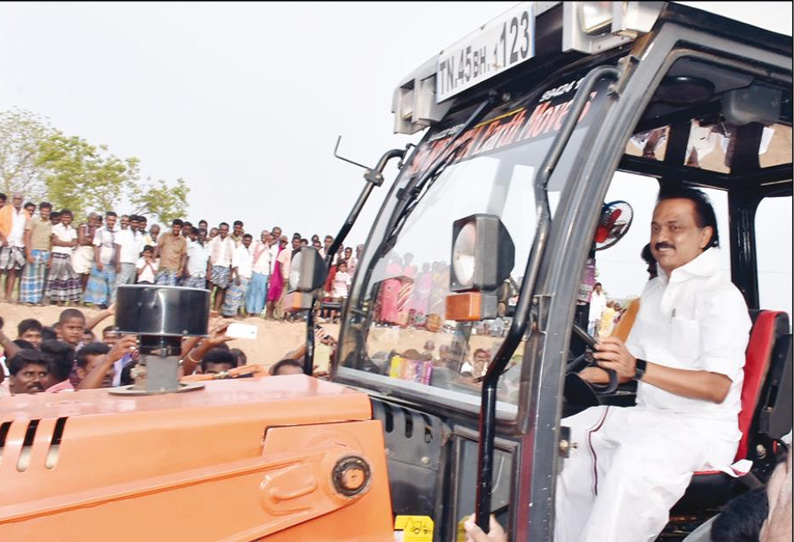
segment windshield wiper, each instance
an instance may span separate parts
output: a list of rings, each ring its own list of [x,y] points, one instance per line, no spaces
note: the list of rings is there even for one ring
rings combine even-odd
[[[407,184],[405,188],[399,190],[397,197],[400,201],[401,208],[396,210],[386,230],[383,240],[379,246],[379,250],[376,256],[381,256],[390,251],[407,219],[435,181],[454,160],[463,148],[462,144],[456,145],[461,136],[465,133],[489,111],[496,99],[495,94],[490,94],[472,113],[448,143],[441,155],[423,174]]]

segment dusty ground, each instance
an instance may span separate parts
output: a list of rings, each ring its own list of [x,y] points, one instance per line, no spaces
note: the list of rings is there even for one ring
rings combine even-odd
[[[239,348],[245,352],[248,358],[248,363],[257,363],[267,367],[283,358],[284,354],[302,344],[305,339],[305,322],[293,323],[266,321],[261,318],[247,318],[238,321],[244,323],[256,325],[258,329],[257,339],[253,340],[236,339],[229,342],[230,348]],[[44,325],[52,325],[57,322],[60,312],[64,309],[55,306],[39,307],[31,307],[5,303],[0,303],[0,315],[5,322],[3,330],[9,338],[13,339],[17,338],[17,326],[20,321],[27,318],[36,318]],[[95,333],[99,336],[103,328],[113,324],[113,317],[108,317],[94,328]],[[339,324],[322,324],[326,331],[336,338],[339,330]],[[87,318],[98,313],[97,309],[81,308]]]

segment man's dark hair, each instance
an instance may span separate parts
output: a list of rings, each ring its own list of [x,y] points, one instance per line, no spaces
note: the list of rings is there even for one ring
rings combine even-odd
[[[40,351],[33,349],[23,349],[18,352],[9,360],[8,365],[9,372],[11,376],[15,376],[27,366],[33,364],[35,365],[48,366],[49,360],[48,355]]]
[[[203,222],[204,224],[208,224],[206,220],[207,219],[200,219],[198,222],[198,224],[201,224]]]
[[[154,249],[151,245],[145,245],[143,248],[142,252],[151,251],[155,250]]]
[[[298,368],[302,371],[304,367],[301,363],[293,359],[286,358],[281,360],[272,366],[269,371],[271,375],[278,375],[280,370],[285,367],[294,367]]]
[[[182,220],[180,219],[174,219],[172,222],[172,226],[177,226],[182,227],[184,224]]]
[[[196,227],[192,227],[189,232],[192,235],[198,235],[200,230]]]
[[[253,236],[249,233],[247,233],[243,235],[243,239],[249,238],[247,239],[253,239]]]
[[[37,331],[41,332],[43,327],[40,321],[30,318],[29,319],[25,319],[19,322],[18,327],[18,337],[30,330]]]
[[[227,350],[221,349],[216,347],[209,350],[204,356],[201,361],[202,372],[207,370],[207,364],[229,364],[232,368],[237,366],[237,360],[234,354]]]
[[[78,309],[71,308],[67,308],[61,312],[59,317],[58,324],[62,324],[66,321],[75,318],[81,318],[85,323],[85,317],[83,313]]]
[[[247,365],[247,356],[241,349],[237,348],[233,348],[229,351],[236,357],[236,366],[240,366]]]
[[[752,490],[728,502],[714,521],[711,530],[711,540],[722,542],[758,542],[761,528],[769,513],[769,508],[766,487],[761,487]]]
[[[188,221],[189,220],[184,220],[183,222],[182,220],[183,226],[184,227],[192,227],[192,222]]]
[[[229,225],[229,224],[225,222],[221,222],[218,227],[220,230],[220,226],[221,227],[225,225],[228,229]]]
[[[73,348],[65,342],[56,340],[47,340],[42,343],[40,350],[49,356],[49,361],[48,368],[50,373],[53,374],[57,382],[61,382],[69,377],[75,357],[75,352]]]
[[[109,332],[116,333],[116,330],[114,325],[108,325],[102,329],[102,335],[103,335]]]
[[[52,209],[52,204],[49,202],[48,202],[44,201],[46,202],[41,202],[39,205],[39,209]]]
[[[113,216],[116,217],[118,216],[116,212],[113,211],[109,211],[105,213],[105,217]]]
[[[30,342],[26,340],[22,339],[14,339],[13,343],[21,349],[24,350],[28,349],[29,350],[34,350],[36,349],[34,345]]]
[[[243,222],[240,220],[235,220],[233,224],[234,227],[239,226],[244,226]]]
[[[646,262],[647,266],[647,270],[649,274],[651,279],[657,277],[657,263],[651,251],[650,242],[643,247],[641,254],[641,258]]]
[[[31,207],[35,209],[36,207],[35,203],[28,201],[23,204],[23,208],[27,208]]]
[[[73,214],[71,210],[67,208],[65,208],[60,211],[60,215],[62,216],[66,215],[71,216],[73,216]]]
[[[295,233],[293,233],[292,240],[298,239],[299,241],[302,237],[301,234],[297,232]]]
[[[111,348],[109,345],[99,342],[92,342],[82,347],[77,354],[76,363],[79,367],[85,369],[88,360],[87,359],[88,356],[95,356],[104,355],[110,352]]]
[[[680,185],[671,185],[661,189],[657,200],[657,204],[662,201],[673,199],[686,199],[692,201],[695,206],[695,221],[698,227],[702,229],[708,226],[712,227],[713,232],[711,238],[705,248],[715,247],[719,247],[719,237],[716,217],[714,209],[708,197],[703,191],[693,188]]]
[[[49,340],[53,340],[57,339],[57,334],[53,327],[49,326],[43,326],[42,329],[42,340],[44,341]]]
[[[0,191],[0,201],[5,202],[7,199],[7,195],[5,193],[1,193]]]

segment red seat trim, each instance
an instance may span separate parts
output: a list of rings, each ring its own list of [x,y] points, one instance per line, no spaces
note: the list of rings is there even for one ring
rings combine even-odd
[[[747,349],[744,370],[744,379],[741,396],[741,409],[738,419],[739,428],[742,434],[735,457],[735,461],[747,458],[748,453],[750,430],[764,382],[768,372],[775,341],[776,327],[775,323],[780,311],[765,311],[759,312],[751,331]],[[698,471],[695,475],[717,474],[722,471]]]

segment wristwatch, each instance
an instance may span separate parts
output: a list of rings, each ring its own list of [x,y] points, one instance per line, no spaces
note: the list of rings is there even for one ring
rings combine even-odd
[[[646,371],[647,367],[647,361],[643,359],[637,358],[636,359],[635,374],[632,380],[641,381]]]

